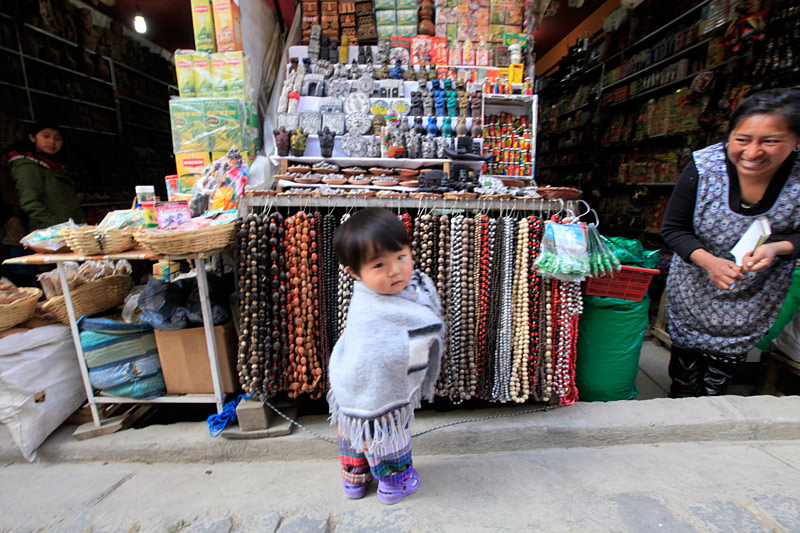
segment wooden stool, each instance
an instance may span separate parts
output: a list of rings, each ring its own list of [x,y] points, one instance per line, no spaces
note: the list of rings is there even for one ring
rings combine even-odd
[[[763,379],[756,389],[756,394],[763,394],[778,395],[779,392],[777,387],[780,376],[786,372],[800,376],[800,362],[794,360],[779,352],[766,351],[761,354],[761,362],[765,367]]]

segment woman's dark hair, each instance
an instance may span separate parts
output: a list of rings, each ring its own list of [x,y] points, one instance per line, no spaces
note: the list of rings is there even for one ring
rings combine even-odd
[[[405,246],[410,246],[407,230],[394,213],[389,210],[381,208],[368,208],[356,212],[337,229],[334,236],[334,251],[341,264],[350,268],[354,273],[359,273],[361,266],[368,260],[370,255],[384,251],[397,252]]]
[[[754,93],[743,100],[734,110],[731,114],[726,135],[729,136],[736,127],[745,119],[755,115],[774,114],[783,117],[789,130],[796,135],[800,137],[800,90],[789,88],[777,88]]]

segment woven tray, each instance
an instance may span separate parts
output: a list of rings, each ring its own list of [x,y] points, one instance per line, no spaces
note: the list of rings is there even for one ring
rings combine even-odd
[[[30,287],[23,287],[18,289],[26,294],[26,296],[8,304],[0,304],[0,330],[4,330],[26,321],[34,314],[37,303],[42,294],[41,289]]]
[[[554,200],[558,199],[569,200],[573,200],[577,199],[581,196],[582,192],[580,189],[568,187],[539,187],[536,192],[543,198],[547,200]]]
[[[190,230],[163,231],[158,233],[141,230],[135,233],[136,240],[150,252],[163,255],[182,255],[223,249],[234,241],[235,221],[203,228]]]
[[[70,291],[74,308],[76,320],[83,316],[98,313],[120,305],[130,290],[133,282],[128,274],[118,274],[98,279],[80,286]],[[69,320],[64,297],[60,295],[47,300],[42,307],[43,311],[55,317],[64,324],[68,324]]]
[[[68,227],[63,230],[65,241],[73,252],[82,255],[98,255],[118,253],[135,247],[136,243],[131,230],[97,230],[95,226],[80,226],[78,227]]]

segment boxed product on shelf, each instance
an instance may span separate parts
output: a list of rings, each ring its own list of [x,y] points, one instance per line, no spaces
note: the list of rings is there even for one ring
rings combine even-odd
[[[213,82],[211,66],[210,54],[206,52],[195,52],[192,57],[196,94],[197,97],[209,97],[213,95]]]
[[[206,129],[204,117],[204,99],[190,98],[179,98],[171,100],[169,104],[174,152],[197,152],[208,151],[208,141],[206,135]]]
[[[234,0],[213,0],[212,4],[217,48],[218,52],[238,51],[242,50],[240,18],[239,8]]]
[[[207,130],[208,146],[208,151],[226,151],[235,146],[242,147],[243,143],[242,133],[244,121],[244,113],[241,100],[233,98],[213,98],[204,100],[204,113]]]
[[[191,0],[193,28],[194,33],[195,49],[199,51],[212,52],[216,52],[214,20],[211,3],[211,0]]]
[[[152,269],[152,274],[155,279],[162,281],[173,281],[180,273],[180,262],[165,260],[161,260],[153,264]]]
[[[197,92],[195,74],[193,63],[194,50],[188,50],[178,49],[174,53],[176,74],[178,84],[179,94],[182,97],[193,97],[197,96]]]
[[[155,337],[167,392],[171,394],[209,394],[214,393],[204,327],[176,330],[155,330]],[[237,355],[237,340],[232,323],[229,322],[223,326],[218,326],[214,328],[223,391],[229,393],[236,392],[239,388],[235,367]]]

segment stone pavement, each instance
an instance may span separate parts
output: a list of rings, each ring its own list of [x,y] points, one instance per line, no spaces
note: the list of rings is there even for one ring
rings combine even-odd
[[[747,441],[560,447],[482,454],[464,453],[414,456],[422,481],[420,491],[389,507],[377,502],[374,483],[363,500],[345,500],[335,457],[324,460],[284,461],[145,463],[98,462],[51,464],[11,464],[0,468],[0,531],[109,532],[337,532],[565,532],[800,532],[800,441]]]

